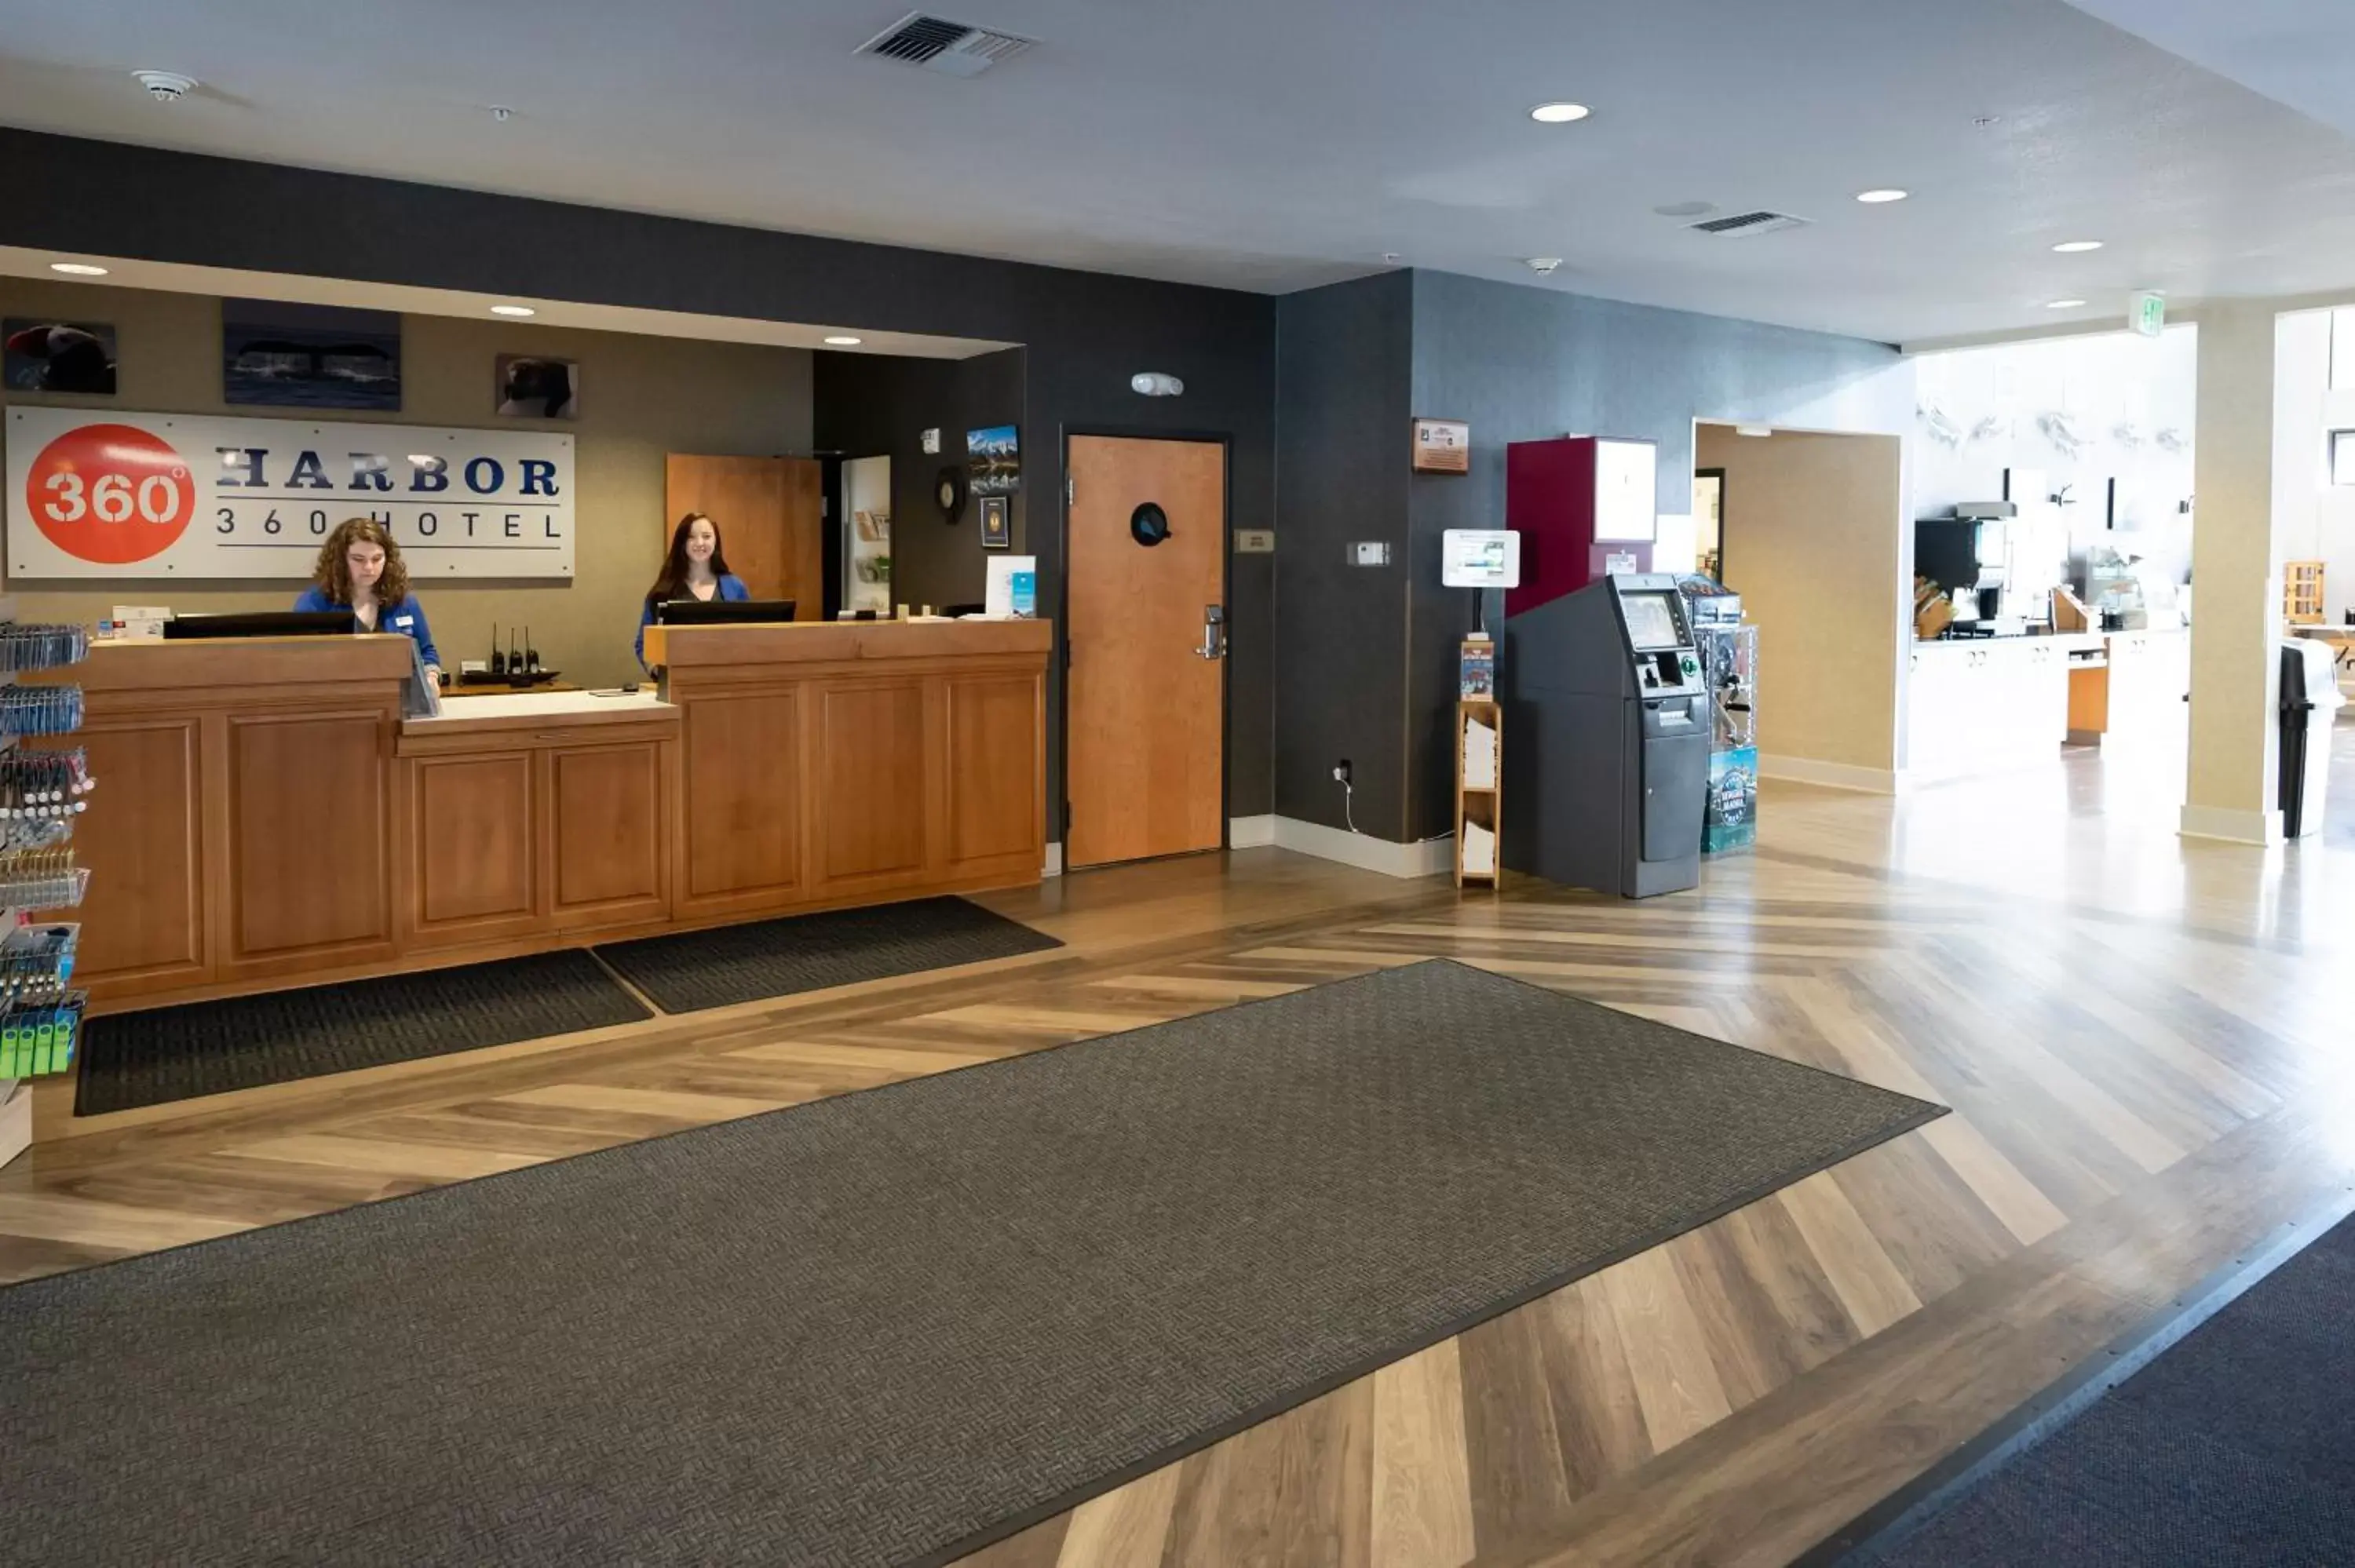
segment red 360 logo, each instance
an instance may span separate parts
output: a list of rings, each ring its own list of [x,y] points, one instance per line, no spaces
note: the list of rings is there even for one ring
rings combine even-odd
[[[169,548],[184,534],[197,505],[195,483],[184,460],[169,444],[143,429],[123,424],[102,423],[80,426],[52,440],[35,460],[27,478],[26,502],[38,528],[57,547],[83,561],[119,566],[148,559]]]

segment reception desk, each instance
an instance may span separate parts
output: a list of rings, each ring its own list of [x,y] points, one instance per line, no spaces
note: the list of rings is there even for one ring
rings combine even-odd
[[[447,703],[438,718],[400,717],[410,648],[399,636],[101,644],[75,674],[86,691],[85,745],[95,783],[74,842],[92,874],[77,973],[101,1012],[464,961],[803,910],[1036,883],[1044,845],[1044,679],[1051,627],[1026,621],[653,629],[647,654],[669,666],[660,694],[527,694]]]

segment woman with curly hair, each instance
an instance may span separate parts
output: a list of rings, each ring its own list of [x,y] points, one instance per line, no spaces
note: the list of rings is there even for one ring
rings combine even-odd
[[[352,609],[362,630],[406,634],[417,643],[429,681],[440,682],[439,658],[422,608],[410,590],[405,568],[397,546],[384,524],[362,516],[343,522],[327,539],[317,556],[313,581],[293,606],[298,611]]]

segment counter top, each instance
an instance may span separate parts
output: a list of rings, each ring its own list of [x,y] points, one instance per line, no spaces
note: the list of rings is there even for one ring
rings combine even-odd
[[[2085,632],[2030,636],[1916,640],[1912,647],[1916,653],[1942,650],[1967,652],[2020,649],[2048,649],[2065,652],[2102,649],[2107,636],[2121,635],[2115,633]]]
[[[666,665],[674,670],[753,663],[848,664],[869,661],[941,659],[1013,654],[1045,656],[1053,647],[1053,622],[1043,619],[860,621],[821,621],[645,628],[645,654],[648,663]]]
[[[529,693],[474,696],[454,704],[445,698],[438,715],[405,719],[401,726],[403,735],[444,735],[558,726],[568,727],[587,725],[677,721],[679,708],[652,694],[634,691],[623,695],[591,692]]]

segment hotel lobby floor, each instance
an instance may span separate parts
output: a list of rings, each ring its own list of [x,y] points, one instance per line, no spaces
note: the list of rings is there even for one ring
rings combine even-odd
[[[133,1113],[37,1149],[0,1175],[0,1281],[30,1277],[1263,996],[1439,953],[1953,1106],[1955,1114],[1146,1477],[976,1555],[993,1568],[1055,1564],[1782,1563],[1799,1553],[2282,1227],[2355,1203],[2355,1073],[2343,1044],[2355,991],[2355,832],[2271,853],[2178,840],[2150,766],[2090,755],[2042,773],[1932,789],[1898,800],[1770,786],[1756,853],[1710,864],[1701,892],[1636,905],[1521,885],[1497,898],[1384,878],[1268,849],[1076,875],[983,901],[1070,944],[1012,960]],[[2338,821],[2355,824],[2355,726],[2340,726]]]

